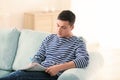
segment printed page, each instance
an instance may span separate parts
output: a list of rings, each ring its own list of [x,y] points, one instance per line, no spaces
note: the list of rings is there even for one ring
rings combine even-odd
[[[35,65],[33,65],[29,67],[26,67],[19,70],[33,71],[45,71],[46,68],[43,66],[39,64]]]

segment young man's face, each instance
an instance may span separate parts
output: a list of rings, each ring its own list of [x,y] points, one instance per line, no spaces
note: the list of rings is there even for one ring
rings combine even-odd
[[[74,27],[70,25],[68,21],[61,20],[57,20],[57,29],[56,27],[57,31],[57,35],[60,37],[66,37],[66,38],[71,36],[73,34],[71,32],[73,28]]]

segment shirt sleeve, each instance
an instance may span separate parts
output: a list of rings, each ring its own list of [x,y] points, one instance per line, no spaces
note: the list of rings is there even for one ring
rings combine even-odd
[[[82,39],[79,43],[79,45],[76,49],[75,52],[76,56],[75,54],[76,57],[77,58],[72,61],[75,63],[76,68],[83,68],[87,67],[87,66],[89,62],[89,57],[88,53],[86,49],[86,45],[84,41]]]
[[[44,53],[45,55],[45,49],[44,42],[43,42],[39,49],[32,59],[32,62],[36,62],[40,64],[45,58]]]
[[[43,62],[45,58],[46,49],[45,46],[47,45],[45,45],[49,39],[51,35],[50,35],[46,37],[43,41],[39,49],[32,59],[32,62],[36,62],[40,64],[41,64],[42,60]]]

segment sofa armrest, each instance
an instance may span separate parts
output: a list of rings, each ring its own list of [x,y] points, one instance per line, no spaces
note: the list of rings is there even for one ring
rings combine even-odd
[[[85,69],[81,69],[75,68],[73,69],[71,69],[67,70],[59,76],[58,80],[87,80],[84,78],[87,78],[87,71]]]
[[[98,52],[90,52],[89,55],[90,55],[90,59],[88,67],[82,69],[80,68],[75,68],[69,69],[64,72],[59,76],[58,80],[94,80],[94,79],[99,71],[102,67],[104,62],[102,55]]]

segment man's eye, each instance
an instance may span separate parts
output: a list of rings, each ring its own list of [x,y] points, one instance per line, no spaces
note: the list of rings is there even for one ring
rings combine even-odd
[[[66,27],[61,27],[64,29],[66,29]]]

